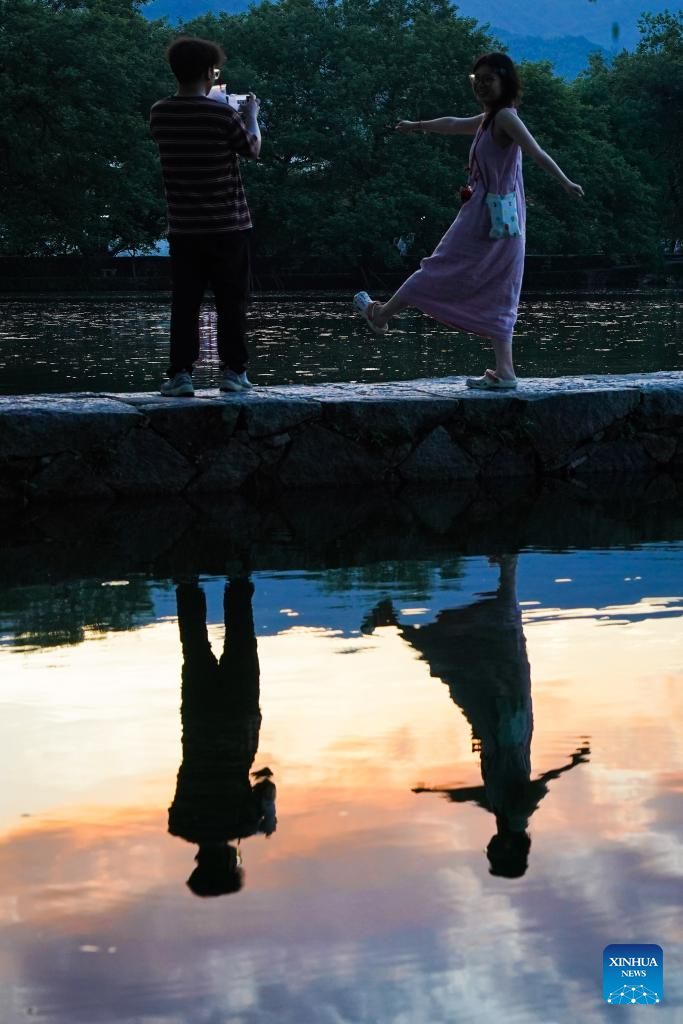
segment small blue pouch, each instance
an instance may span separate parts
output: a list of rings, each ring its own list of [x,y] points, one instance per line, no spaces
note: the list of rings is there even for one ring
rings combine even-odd
[[[488,236],[493,239],[499,239],[515,237],[520,237],[522,233],[520,228],[518,216],[516,191],[503,195],[487,193],[485,199],[491,218],[491,229]]]

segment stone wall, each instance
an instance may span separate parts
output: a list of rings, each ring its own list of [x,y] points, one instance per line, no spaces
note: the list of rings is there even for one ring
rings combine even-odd
[[[527,380],[515,393],[493,394],[467,390],[461,378],[365,385],[341,384],[255,388],[252,393],[224,396],[209,391],[191,399],[167,399],[154,394],[21,396],[0,398],[0,501],[7,503],[159,495],[196,495],[237,492],[256,493],[313,488],[404,487],[502,478],[569,477],[579,480],[600,476],[664,474],[674,479],[683,477],[683,373]]]

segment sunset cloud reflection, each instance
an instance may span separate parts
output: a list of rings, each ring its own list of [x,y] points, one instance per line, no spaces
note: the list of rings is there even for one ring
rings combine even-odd
[[[599,997],[586,1000],[586,988],[601,993],[601,949],[635,935],[662,945],[673,964],[680,931],[683,681],[680,598],[654,598],[596,608],[566,608],[560,603],[570,584],[556,587],[558,607],[525,599],[521,608],[533,703],[532,778],[548,773],[547,791],[530,818],[529,867],[523,878],[492,876],[485,851],[497,826],[491,812],[474,801],[446,796],[482,789],[480,754],[469,721],[427,659],[406,641],[411,628],[449,619],[432,600],[400,598],[396,622],[388,617],[349,639],[348,631],[300,625],[296,616],[283,617],[287,628],[258,637],[262,722],[254,768],[270,767],[277,784],[277,831],[240,842],[245,882],[240,892],[217,899],[197,899],[186,887],[196,847],[166,832],[180,759],[180,649],[177,624],[171,618],[70,646],[16,653],[2,648],[2,756],[12,781],[0,798],[0,1020],[10,1024],[32,1015],[51,1022],[151,1022],[159,1024],[364,1021],[377,1024],[546,1020],[553,991],[562,984],[563,1020],[606,1021]],[[682,990],[670,971],[667,984],[670,1013]],[[209,638],[218,653],[223,627],[210,621]],[[573,770],[553,775],[574,754]],[[551,578],[573,577],[571,566]]]

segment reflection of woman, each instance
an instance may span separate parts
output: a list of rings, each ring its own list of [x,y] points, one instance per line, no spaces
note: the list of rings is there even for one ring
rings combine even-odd
[[[183,653],[181,713],[183,760],[178,773],[175,797],[169,811],[169,832],[199,845],[196,868],[187,882],[192,891],[201,896],[218,895],[239,890],[243,880],[239,851],[229,843],[260,832],[269,835],[276,829],[275,790],[268,768],[253,774],[260,780],[252,786],[249,773],[257,752],[261,718],[259,703],[259,666],[251,603],[253,585],[247,577],[230,580],[224,592],[225,630],[223,653],[218,661],[210,647],[206,625],[206,600],[203,590],[195,583],[181,583],[177,589],[178,620]]]
[[[474,740],[480,743],[481,767],[484,786],[451,789],[447,787],[417,788],[415,792],[441,792],[455,802],[472,801],[495,814],[497,831],[487,848],[492,874],[517,877],[526,871],[530,839],[527,831],[529,820],[548,790],[547,782],[585,759],[586,747],[574,754],[569,764],[531,781],[530,746],[533,727],[530,672],[520,610],[516,594],[517,556],[502,556],[498,561],[500,572],[498,590],[467,606],[441,612],[434,623],[422,627],[406,626],[399,627],[403,636],[429,664],[431,675],[439,677],[448,685],[452,699],[463,711],[471,725]]]

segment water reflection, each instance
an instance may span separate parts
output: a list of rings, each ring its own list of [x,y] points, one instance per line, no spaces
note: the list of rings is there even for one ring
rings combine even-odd
[[[471,726],[473,749],[479,751],[483,786],[417,786],[413,793],[442,793],[453,803],[473,803],[495,815],[496,831],[486,848],[491,874],[509,878],[518,878],[526,872],[531,841],[528,831],[530,819],[548,792],[548,782],[588,760],[589,746],[583,745],[572,754],[568,764],[542,773],[537,779],[531,780],[531,745],[533,722],[530,669],[517,592],[517,555],[501,555],[489,560],[500,567],[497,591],[460,608],[441,611],[435,622],[424,626],[402,626],[399,633],[429,665],[430,673],[448,686],[452,701],[460,708]],[[386,608],[379,610],[380,621],[391,622]]]
[[[240,506],[212,507],[210,520],[174,518],[179,539],[157,538],[165,511],[117,517],[138,540],[121,546],[98,516],[97,546],[77,544],[95,520],[50,516],[51,544],[36,532],[3,552],[2,632],[18,640],[0,647],[0,756],[7,779],[0,800],[0,1021],[15,1024],[34,1017],[53,1024],[207,1024],[340,1024],[467,1024],[608,1021],[611,1008],[602,1002],[602,948],[636,935],[660,943],[672,964],[680,951],[682,568],[680,501],[669,516],[652,504],[571,512],[564,494],[547,507],[507,506],[485,519],[481,503],[468,519],[424,492],[414,506],[371,505],[363,515],[340,502],[326,514],[315,503],[259,529]],[[39,580],[75,586],[36,627]],[[243,886],[222,898],[197,899],[184,882],[198,866],[201,892],[237,889],[239,849],[246,859]],[[671,970],[662,1009],[674,1020],[683,992]],[[250,577],[232,570],[240,547],[249,550]],[[278,832],[264,840],[274,823],[271,783],[278,779]],[[208,849],[205,865],[192,862],[198,848]],[[521,552],[489,560],[489,552]]]
[[[178,772],[175,796],[169,809],[168,832],[198,845],[195,868],[186,883],[196,896],[215,896],[236,892],[243,886],[243,873],[240,840],[259,833],[269,836],[276,830],[275,787],[269,767],[251,773],[257,781],[251,784],[250,773],[258,748],[261,723],[259,663],[252,608],[253,584],[248,577],[242,576],[226,581],[224,593],[224,647],[219,659],[212,651],[206,627],[206,597],[197,580],[180,582],[176,590],[177,614],[183,656],[181,717],[183,761]]]

